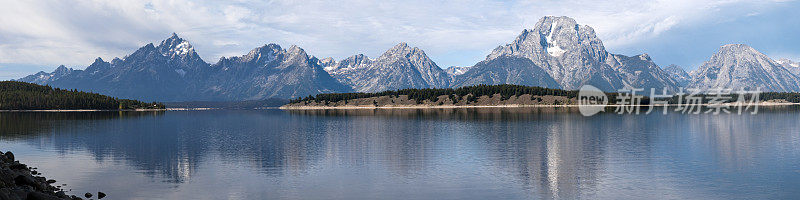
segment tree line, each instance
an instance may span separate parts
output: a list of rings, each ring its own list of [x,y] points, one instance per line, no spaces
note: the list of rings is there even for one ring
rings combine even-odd
[[[439,96],[446,95],[454,102],[458,102],[463,96],[467,102],[475,102],[480,96],[491,96],[496,94],[500,94],[503,101],[513,96],[518,96],[526,94],[531,95],[532,101],[539,96],[553,95],[551,96],[561,96],[569,98],[577,98],[578,91],[545,88],[541,87],[504,84],[498,85],[482,85],[468,86],[457,88],[432,88],[392,90],[373,93],[324,93],[300,98],[292,99],[289,103],[312,102],[335,102],[374,97],[387,96],[397,97],[401,95],[407,95],[409,99],[418,101],[416,103],[422,103],[425,99],[433,102],[437,101]],[[800,103],[800,93],[770,92],[759,93],[758,99],[762,101],[781,99],[794,103]],[[605,93],[609,100],[608,104],[615,104],[623,94],[619,93]],[[666,99],[669,104],[688,103],[686,99],[679,98],[678,96],[672,96]],[[701,102],[693,102],[696,103],[709,103],[715,96],[708,94],[699,94],[695,96],[702,98]],[[722,101],[726,103],[737,101],[739,94],[731,93]],[[640,103],[643,105],[648,105],[652,99],[647,96],[643,96]],[[640,92],[636,95],[647,95],[650,93],[644,93]],[[744,96],[749,100],[752,96],[748,94]]]
[[[466,97],[468,102],[475,102],[479,96],[491,96],[496,94],[500,94],[503,100],[507,99],[513,96],[519,96],[525,94],[540,96],[550,95],[555,96],[564,96],[568,98],[573,98],[578,95],[578,91],[570,91],[558,89],[552,89],[540,87],[516,85],[505,84],[499,85],[482,85],[467,86],[458,88],[432,88],[392,90],[374,93],[329,93],[319,94],[302,98],[292,99],[290,103],[308,102],[312,101],[317,102],[334,102],[365,98],[385,96],[390,96],[397,97],[401,95],[407,95],[409,99],[415,100],[419,103],[425,100],[434,101],[438,100],[438,96],[446,95],[455,102],[461,97]]]
[[[39,85],[30,83],[14,81],[0,81],[0,110],[42,110],[75,109],[121,110],[132,109],[165,109],[164,104],[154,102],[148,103],[135,100],[121,99],[93,93],[74,90],[68,90]]]

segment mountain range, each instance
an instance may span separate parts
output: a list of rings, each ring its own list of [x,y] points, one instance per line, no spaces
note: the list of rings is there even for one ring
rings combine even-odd
[[[322,93],[345,92],[376,92],[409,88],[443,88],[487,84],[513,84],[571,90],[575,90],[586,84],[611,92],[626,88],[652,88],[676,93],[681,87],[704,88],[760,89],[764,91],[800,92],[800,64],[787,59],[776,61],[744,44],[723,45],[705,64],[690,73],[675,65],[661,68],[646,54],[627,56],[608,52],[592,27],[578,24],[573,18],[546,16],[539,20],[532,28],[523,30],[512,42],[495,48],[485,59],[472,66],[454,67],[443,69],[430,59],[422,49],[401,42],[374,59],[359,53],[336,62],[333,58],[320,59],[307,54],[302,48],[295,46],[284,49],[276,44],[268,44],[254,49],[242,56],[224,57],[212,64],[201,59],[190,43],[174,34],[157,45],[148,44],[123,58],[115,58],[108,62],[98,58],[83,71],[59,66],[53,73],[41,72],[18,79],[25,82],[50,85],[55,87],[88,91],[124,98],[130,98],[151,101],[233,101],[278,98],[289,99]]]

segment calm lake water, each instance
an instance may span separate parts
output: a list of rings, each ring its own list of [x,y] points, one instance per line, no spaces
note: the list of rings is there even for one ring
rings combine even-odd
[[[14,152],[19,160],[39,169],[46,176],[66,184],[76,194],[100,191],[107,193],[110,199],[550,199],[652,199],[796,199],[800,198],[800,109],[794,107],[762,108],[758,115],[689,115],[681,113],[641,115],[602,114],[586,118],[573,109],[534,108],[312,111],[238,110],[143,112],[71,112],[67,113],[15,112],[0,112],[0,150]]]

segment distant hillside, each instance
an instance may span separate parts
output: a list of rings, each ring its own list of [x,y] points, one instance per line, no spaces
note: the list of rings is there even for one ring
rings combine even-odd
[[[142,109],[164,109],[165,105],[158,103],[147,103],[135,100],[119,99],[94,93],[84,92],[73,90],[66,90],[28,83],[13,81],[0,81],[0,110],[74,110],[81,109],[104,110],[119,110]]]

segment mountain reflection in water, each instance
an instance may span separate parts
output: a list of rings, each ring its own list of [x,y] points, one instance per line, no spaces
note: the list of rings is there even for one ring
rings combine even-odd
[[[118,197],[241,199],[264,198],[329,198],[434,199],[438,197],[475,199],[500,198],[787,198],[798,197],[797,186],[800,182],[800,127],[796,107],[763,108],[758,115],[691,115],[678,113],[642,115],[621,115],[606,113],[590,117],[581,116],[575,108],[500,108],[313,110],[238,110],[139,112],[0,112],[0,145],[11,148],[23,160],[76,189],[108,191]],[[147,186],[136,188],[129,185],[134,183]],[[31,154],[34,159],[26,160],[25,154]],[[115,179],[122,183],[108,183]]]

